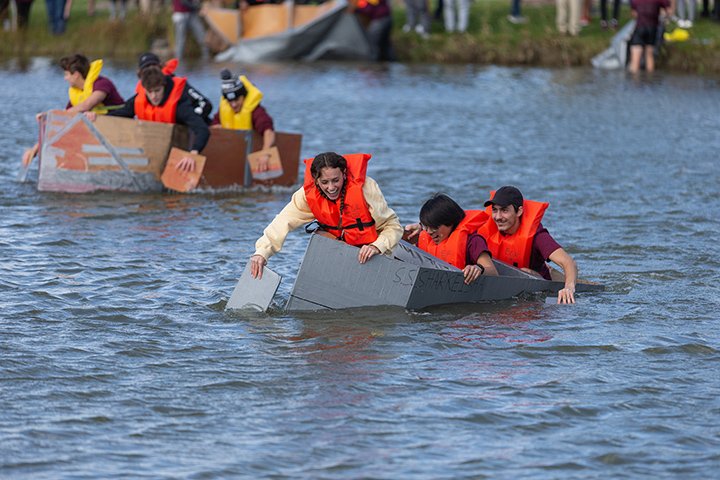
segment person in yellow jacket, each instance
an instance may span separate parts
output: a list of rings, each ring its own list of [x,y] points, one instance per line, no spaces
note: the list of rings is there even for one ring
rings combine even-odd
[[[105,107],[123,105],[124,101],[112,81],[100,74],[103,66],[103,61],[99,59],[91,62],[84,55],[74,54],[60,59],[59,64],[64,73],[64,79],[69,84],[68,94],[69,100],[66,106],[66,111],[74,113],[80,113],[91,111],[102,114],[108,112]],[[27,166],[37,153],[39,145],[37,144],[25,151],[23,158],[23,165]]]
[[[221,72],[222,88],[222,95],[218,111],[212,121],[212,125],[228,129],[243,130],[253,130],[262,137],[262,150],[266,150],[275,145],[275,134],[273,120],[264,107],[260,105],[263,96],[262,92],[243,75],[236,78],[226,69]],[[260,172],[267,171],[269,167],[270,155],[266,154],[258,160],[258,168]]]
[[[367,154],[357,154],[342,156],[334,152],[325,152],[306,162],[306,183],[293,194],[290,201],[264,230],[263,234],[255,243],[255,253],[249,258],[252,278],[261,278],[264,267],[271,256],[280,251],[289,232],[322,216],[323,207],[339,208],[341,221],[344,207],[350,210],[367,209],[372,219],[375,232],[373,238],[362,238],[355,242],[344,237],[345,242],[359,247],[358,256],[359,263],[364,263],[377,254],[390,254],[403,236],[403,228],[395,212],[389,208],[383,195],[375,180],[361,174],[361,180],[352,177],[349,161],[366,161],[371,157]],[[360,194],[346,199],[346,191]],[[363,203],[363,205],[345,205],[346,200],[350,203]],[[357,172],[362,172],[364,167],[353,169]]]

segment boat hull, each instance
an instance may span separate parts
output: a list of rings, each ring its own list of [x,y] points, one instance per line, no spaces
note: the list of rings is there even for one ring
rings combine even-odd
[[[189,130],[183,126],[99,115],[94,123],[82,115],[70,114],[64,111],[53,110],[42,114],[40,124],[40,144],[38,189],[42,191],[81,193],[96,191],[162,192],[161,176],[172,147],[187,148],[189,141]],[[261,148],[263,140],[254,132],[212,128],[209,142],[203,152],[207,159],[198,188],[250,187],[260,185],[276,185],[291,186],[297,183],[300,151],[302,137],[298,134],[276,132],[276,142],[282,161],[283,175],[269,180],[254,180],[250,173],[247,160],[248,154]]]
[[[393,257],[378,255],[365,264],[359,264],[357,257],[358,249],[341,242],[319,235],[313,235],[310,240],[286,307],[290,311],[336,309],[384,306],[396,306],[415,310],[437,305],[464,303],[478,303],[509,299],[525,293],[555,293],[564,287],[564,283],[541,279],[496,261],[500,276],[484,276],[469,285],[464,284],[462,271],[437,259],[409,244],[402,242],[397,247]],[[577,284],[577,292],[602,290],[604,286],[593,284]]]

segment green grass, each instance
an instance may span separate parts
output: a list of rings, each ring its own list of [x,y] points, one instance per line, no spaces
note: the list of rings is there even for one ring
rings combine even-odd
[[[466,63],[555,67],[572,66],[588,66],[592,57],[607,48],[615,31],[600,29],[597,18],[576,37],[561,36],[555,29],[555,4],[523,5],[523,15],[530,19],[526,25],[515,25],[508,22],[509,0],[475,0],[471,5],[471,14],[468,32],[464,34],[445,34],[441,22],[434,22],[431,38],[425,41],[413,33],[405,34],[400,31],[406,17],[403,7],[393,8],[394,24],[393,40],[399,59],[405,62],[444,63]],[[134,60],[140,52],[149,49],[154,39],[164,39],[172,46],[172,26],[170,9],[144,16],[132,8],[124,22],[111,22],[107,11],[98,9],[93,17],[87,16],[87,0],[74,0],[66,34],[54,37],[49,31],[44,0],[36,0],[32,6],[30,24],[27,32],[0,32],[0,59],[19,58],[40,55],[58,57],[80,51],[89,57]],[[706,19],[698,19],[687,43],[666,44],[657,68],[674,71],[720,76],[720,24]],[[199,50],[189,37],[186,56],[199,55]],[[620,25],[630,20],[630,11],[627,5],[622,5]]]
[[[0,58],[6,59],[10,58],[34,56],[53,56],[58,58],[71,53],[79,52],[91,57],[134,59],[140,53],[148,49],[155,38],[167,38],[172,32],[171,13],[169,9],[152,15],[140,15],[137,10],[130,10],[125,21],[110,21],[108,10],[96,10],[95,15],[91,17],[87,15],[87,0],[74,0],[66,31],[63,35],[55,36],[51,34],[48,24],[46,7],[44,0],[35,0],[32,6],[29,25],[27,31],[10,32],[0,31]]]
[[[576,37],[560,35],[555,28],[555,4],[535,5],[523,5],[522,12],[529,20],[528,24],[516,25],[507,21],[510,2],[506,0],[476,0],[471,5],[470,21],[467,34],[445,34],[441,22],[437,21],[433,23],[431,38],[425,41],[413,33],[404,34],[400,31],[405,20],[405,12],[396,8],[394,12],[394,45],[400,59],[407,61],[438,63],[468,63],[557,67],[568,66],[589,66],[591,58],[606,49],[616,31],[600,29],[598,17]],[[657,66],[668,70],[704,74],[720,75],[720,23],[705,19],[697,19],[688,42],[665,45]],[[631,19],[628,5],[622,5],[619,22],[621,26]]]

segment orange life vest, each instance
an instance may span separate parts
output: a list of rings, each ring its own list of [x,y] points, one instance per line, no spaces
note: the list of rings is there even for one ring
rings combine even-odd
[[[144,88],[140,85],[136,90],[138,92],[135,98],[134,105],[135,114],[138,119],[166,123],[175,123],[176,117],[177,106],[186,85],[186,78],[182,77],[172,77],[172,89],[169,96],[164,104],[156,106],[152,105],[148,99]]]
[[[313,159],[305,159],[306,166],[303,186],[308,204],[320,227],[338,238],[353,246],[360,246],[370,244],[378,238],[375,222],[371,215],[362,190],[366,176],[367,164],[372,155],[369,154],[350,154],[342,156],[347,160],[347,169],[345,182],[344,209],[340,212],[340,199],[334,203],[322,194],[311,174],[310,169]]]
[[[550,203],[524,200],[523,205],[523,213],[520,218],[520,225],[517,231],[509,236],[500,233],[495,222],[491,221],[486,222],[477,232],[485,238],[489,250],[494,258],[519,268],[529,268],[533,240],[545,211]],[[492,204],[485,210],[492,219]],[[495,194],[493,190],[490,199]]]
[[[421,249],[444,261],[462,269],[466,266],[467,252],[467,240],[469,235],[476,232],[484,223],[488,222],[489,218],[488,214],[483,210],[466,210],[466,215],[450,235],[439,244],[435,244],[427,232],[421,231],[418,241],[417,246]]]

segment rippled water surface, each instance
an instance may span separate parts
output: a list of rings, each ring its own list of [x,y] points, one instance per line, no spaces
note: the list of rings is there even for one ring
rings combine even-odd
[[[508,183],[519,185],[527,197],[552,203],[543,223],[579,263],[581,276],[605,283],[606,293],[580,296],[575,306],[556,306],[531,297],[481,306],[453,306],[418,312],[382,308],[296,315],[282,312],[308,237],[295,232],[269,264],[285,278],[269,315],[223,312],[225,304],[263,228],[288,200],[291,190],[164,195],[40,193],[33,183],[16,183],[20,154],[37,137],[34,112],[65,104],[66,87],[59,69],[36,59],[24,70],[6,64],[0,72],[0,98],[3,104],[0,157],[0,475],[4,478],[556,478],[714,478],[720,467],[720,268],[718,238],[720,231],[720,91],[717,81],[661,74],[636,80],[619,73],[496,68],[315,65],[251,67],[247,72],[262,89],[278,130],[302,132],[304,157],[326,150],[373,152],[369,170],[404,223],[415,220],[420,204],[434,191],[444,190],[466,207],[479,207],[490,189]],[[190,70],[192,84],[217,97],[219,65]],[[130,96],[134,83],[133,67],[109,64],[104,71]]]

